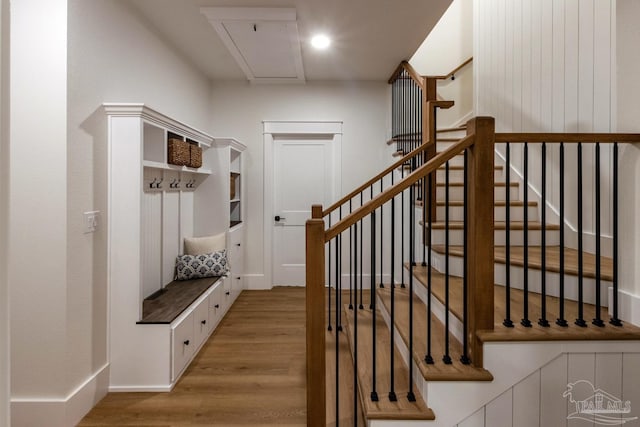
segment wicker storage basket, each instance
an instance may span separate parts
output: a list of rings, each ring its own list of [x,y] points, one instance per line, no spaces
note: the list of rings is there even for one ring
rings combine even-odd
[[[230,200],[231,200],[235,199],[236,193],[236,175],[232,173],[230,175]]]
[[[189,166],[193,168],[200,168],[202,165],[202,148],[200,147],[196,144],[190,144],[190,162]]]
[[[173,138],[168,139],[168,163],[173,165],[184,166],[189,165],[191,156],[190,151],[190,144],[184,141]]]

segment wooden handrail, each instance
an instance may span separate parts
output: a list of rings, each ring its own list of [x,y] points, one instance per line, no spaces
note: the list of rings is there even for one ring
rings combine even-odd
[[[389,77],[388,83],[391,84],[395,82],[401,74],[403,70],[406,70],[409,75],[414,81],[414,82],[420,86],[422,90],[425,90],[424,78],[418,74],[414,68],[406,61],[402,61],[394,71],[390,78]]]
[[[525,142],[536,142],[557,143],[562,142],[571,143],[584,142],[593,143],[598,142],[603,143],[626,142],[640,142],[640,134],[626,133],[495,133],[495,142],[512,142],[516,143]]]
[[[446,75],[432,76],[427,76],[427,78],[430,78],[440,80],[445,80],[450,78],[454,76],[454,75],[468,64],[473,61],[473,57],[470,57]]]
[[[325,242],[329,241],[366,216],[418,181],[436,170],[447,161],[459,154],[465,149],[473,145],[475,139],[475,135],[468,135],[444,151],[440,153],[393,186],[380,193],[375,197],[352,212],[325,232]]]
[[[357,195],[372,185],[397,168],[401,166],[416,155],[421,153],[427,149],[428,145],[423,144],[418,147],[404,156],[400,159],[372,178],[345,196],[330,206],[322,213],[322,217],[325,217]]]

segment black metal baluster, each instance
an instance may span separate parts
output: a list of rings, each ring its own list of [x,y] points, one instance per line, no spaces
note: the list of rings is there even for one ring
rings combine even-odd
[[[364,237],[363,229],[364,231],[363,224],[363,218],[360,221],[360,231],[361,229],[360,236],[360,297],[359,310],[364,308],[362,303],[363,299],[363,259],[364,255],[363,248],[363,235]],[[363,205],[363,191],[360,194],[360,201],[362,207]]]
[[[578,157],[578,229],[578,317],[575,322],[575,324],[581,327],[586,327],[587,325],[584,319],[583,310],[583,240],[583,215],[582,211],[583,207],[582,157],[582,145],[579,141],[577,149]]]
[[[375,267],[376,247],[375,231],[376,225],[376,220],[375,211],[373,211],[371,217],[371,262],[372,268],[371,272],[370,303],[369,309],[374,309],[375,289],[376,289],[375,283],[376,271]],[[370,200],[374,199],[373,198],[373,183],[370,187]]]
[[[390,382],[389,401],[397,401],[397,397],[395,392],[394,375],[394,360],[395,356],[394,351],[395,346],[394,342],[395,336],[395,258],[395,199],[395,195],[391,200],[391,282],[390,286],[391,302],[390,325]],[[392,175],[392,186],[393,184],[393,173]]]
[[[434,360],[431,353],[432,323],[431,308],[432,310],[432,282],[431,259],[432,235],[432,177],[433,173],[428,174],[427,193],[427,200],[423,206],[427,208],[428,221],[427,236],[428,253],[427,260],[427,288],[428,292],[427,301],[427,311],[426,315],[427,319],[427,352],[425,356],[425,362],[428,364],[434,364]]]
[[[524,271],[524,276],[523,289],[524,293],[523,298],[524,298],[523,307],[523,318],[521,321],[521,325],[527,327],[531,327],[532,325],[528,317],[528,208],[528,143],[524,141],[524,176],[523,180],[524,190],[524,204],[525,208],[523,214],[523,231]],[[504,190],[508,192],[509,190],[508,185]]]
[[[328,331],[332,331],[331,318],[331,293],[332,289],[331,282],[332,276],[331,261],[331,242],[329,242],[328,247],[328,275],[327,275],[329,283],[328,284],[328,301],[327,305],[328,309]],[[328,219],[328,227],[331,228],[331,214],[329,214]]]
[[[384,288],[383,278],[384,256],[384,230],[383,226],[384,222],[384,215],[383,217],[384,209],[384,204],[380,208],[380,243],[381,241],[380,248],[380,282],[379,287]],[[384,189],[383,185],[384,177],[380,181],[380,192],[382,193]]]
[[[358,310],[353,310],[354,340],[354,361],[353,384],[353,400],[354,426],[358,426],[358,418],[359,414],[358,409],[358,393],[354,391],[358,389]],[[358,251],[357,243],[354,247],[354,257],[353,262],[355,274],[357,278],[358,261],[357,263]],[[358,223],[356,222],[353,226],[353,233],[356,243],[358,238]],[[357,279],[354,282],[355,288],[355,301],[357,305],[358,296],[357,287]]]
[[[542,161],[541,182],[542,182],[541,195],[541,245],[541,316],[537,323],[543,327],[549,327],[550,325],[546,317],[546,143],[542,142],[541,153]]]
[[[376,236],[376,211],[374,210],[371,214],[371,240],[372,244],[371,265],[371,303],[370,307],[372,311],[372,390],[370,396],[371,400],[375,402],[379,400],[376,388],[376,354],[377,350],[376,345],[377,340],[376,327],[376,320],[377,314],[375,292],[375,276],[376,264],[375,266],[376,258],[375,254]]]
[[[618,143],[615,141],[613,149],[613,229],[613,275],[612,279],[613,291],[613,316],[610,320],[609,323],[615,326],[622,326],[622,322],[618,316],[618,236],[618,172]]]
[[[426,194],[426,177],[422,179],[422,186],[421,190],[422,196],[422,229],[420,230],[422,238],[422,267],[426,267],[426,248],[425,235],[426,235],[424,227],[427,224],[426,217],[427,202],[425,192]],[[422,155],[419,156],[422,158]]]
[[[336,283],[336,306],[337,326],[338,332],[343,330],[341,321],[342,311],[342,243],[342,232],[336,238]],[[339,220],[342,220],[342,206],[339,206]]]
[[[352,227],[348,230],[350,231],[349,242],[349,305],[348,307],[351,311],[353,308],[353,291],[355,275],[353,273],[354,266],[352,257],[353,253],[354,240],[353,231]],[[349,214],[353,213],[352,212],[352,198],[349,202]]]
[[[414,279],[413,275],[415,243],[414,241],[415,235],[414,225],[415,221],[415,209],[414,188],[412,185],[409,189],[410,209],[409,216],[410,220],[409,229],[409,245],[410,243],[409,252],[409,356],[408,360],[409,370],[409,390],[407,395],[407,399],[412,402],[416,401],[415,395],[413,391],[413,346],[414,342],[413,338],[413,313],[414,309],[413,304],[413,285]]]
[[[600,203],[601,199],[600,178],[600,146],[599,142],[596,142],[595,149],[595,175],[596,209],[595,217],[596,225],[596,304],[596,312],[592,324],[599,327],[604,327],[604,323],[601,317],[601,240],[601,212]]]
[[[561,141],[559,150],[560,152],[559,168],[560,172],[560,189],[559,193],[560,201],[560,234],[559,238],[560,248],[559,247],[560,254],[559,265],[560,285],[559,313],[559,317],[556,321],[556,324],[563,327],[567,327],[568,323],[565,318],[565,278],[564,274],[565,268],[565,250],[564,246],[565,232],[565,227],[564,222],[565,212],[564,208],[565,204],[564,195],[565,189],[564,166],[565,161],[564,156],[564,145]]]
[[[510,211],[510,191],[507,190],[505,194],[505,274],[505,303],[506,307],[505,318],[502,324],[506,327],[514,327],[514,324],[511,318],[511,303],[510,296],[511,292],[510,275]],[[510,143],[506,142],[505,153],[506,158],[505,163],[506,173],[505,177],[507,189],[510,185]],[[523,209],[527,210],[528,206],[525,204]]]
[[[464,154],[463,190],[463,275],[463,352],[460,358],[461,363],[465,364],[470,364],[470,359],[468,356],[468,275],[467,261],[468,257],[467,245],[468,227],[468,223],[469,219],[468,214],[468,200],[467,187],[468,179],[467,175],[468,167],[468,149],[465,149]]]
[[[446,364],[451,364],[452,360],[449,354],[449,336],[450,324],[449,317],[450,319],[449,309],[450,297],[449,293],[450,289],[449,284],[449,276],[450,272],[449,267],[449,248],[450,244],[449,227],[450,223],[449,202],[449,160],[445,164],[445,346],[443,358],[443,362]]]

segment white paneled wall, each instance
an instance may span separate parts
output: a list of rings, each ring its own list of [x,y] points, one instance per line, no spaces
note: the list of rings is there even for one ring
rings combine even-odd
[[[142,269],[143,299],[174,280],[176,256],[183,253],[183,238],[194,236],[194,193],[190,191],[159,191],[155,192],[145,192],[142,199],[142,257],[143,263]]]
[[[614,132],[615,56],[615,1],[601,0],[476,0],[474,4],[474,37],[475,109],[476,115],[488,115],[496,117],[496,132]],[[583,152],[584,166],[583,186],[584,198],[582,207],[586,244],[592,250],[595,229],[594,172],[595,164],[594,147],[585,145]],[[577,203],[577,148],[572,145],[565,149],[566,209],[566,223],[572,231],[577,229],[578,208]],[[557,222],[559,206],[559,148],[547,146],[547,205],[548,222]],[[610,235],[610,200],[611,148],[607,145],[601,145],[602,234]],[[529,144],[529,193],[535,197],[541,193],[541,150],[539,144]],[[511,166],[520,176],[523,171],[522,147],[515,145],[511,151]],[[570,238],[575,246],[575,232]],[[503,153],[505,147],[497,147]]]
[[[618,416],[629,418],[638,417],[640,413],[640,386],[638,380],[640,376],[640,353],[616,353],[564,353],[522,380],[457,425],[459,427],[495,427],[580,426],[596,425],[593,421],[589,421],[567,417],[576,412],[576,403],[571,401],[569,396],[563,396],[569,384],[584,380],[589,381],[595,389],[599,389],[625,402],[629,400],[632,412]],[[575,397],[581,400],[588,398],[591,390],[588,384],[582,383],[574,389]],[[638,419],[631,421],[629,425],[638,425]]]

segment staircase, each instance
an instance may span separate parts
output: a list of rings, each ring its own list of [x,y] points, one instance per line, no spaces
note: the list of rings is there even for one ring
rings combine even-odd
[[[560,223],[548,222],[538,200],[516,180],[507,158],[493,148],[500,139],[513,145],[522,143],[513,135],[494,135],[492,118],[471,119],[469,126],[436,132],[435,110],[447,105],[435,99],[427,79],[420,79],[409,66],[403,64],[393,83],[407,99],[420,99],[418,115],[426,114],[426,121],[410,121],[394,129],[395,157],[400,157],[388,168],[327,209],[314,205],[313,218],[307,225],[307,340],[308,390],[308,425],[413,425],[418,419],[426,425],[453,426],[490,404],[504,392],[517,387],[530,373],[540,372],[552,356],[575,349],[570,342],[629,342],[631,347],[619,344],[621,351],[639,351],[640,328],[619,321],[615,299],[609,301],[609,288],[617,295],[615,243],[612,257],[604,256],[598,244],[595,254],[585,252],[581,238],[577,249],[567,246],[562,213]],[[528,360],[524,366],[506,369],[505,360]],[[609,140],[640,140],[640,135],[608,136]],[[566,140],[570,135],[546,136],[547,142]],[[318,301],[326,301],[327,310],[317,311]],[[343,361],[349,348],[349,367]],[[582,136],[586,145],[594,136]],[[394,104],[407,105],[394,96]],[[311,372],[327,365],[328,371]]]

